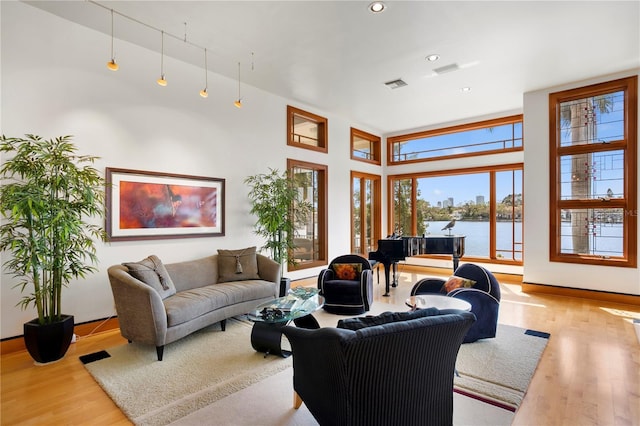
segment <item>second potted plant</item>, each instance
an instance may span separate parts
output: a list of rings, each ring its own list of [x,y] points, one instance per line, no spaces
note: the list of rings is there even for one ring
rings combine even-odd
[[[296,225],[304,223],[311,211],[311,204],[303,198],[294,180],[286,171],[282,173],[275,169],[269,169],[269,173],[250,176],[245,179],[245,183],[250,187],[249,198],[252,204],[251,213],[256,215],[258,219],[254,227],[255,233],[265,238],[266,242],[262,249],[269,252],[271,258],[283,267],[285,262],[291,265],[295,264],[295,260],[291,254],[295,247],[294,241],[296,230]],[[280,295],[284,296],[289,288],[290,281],[286,278],[282,278]]]

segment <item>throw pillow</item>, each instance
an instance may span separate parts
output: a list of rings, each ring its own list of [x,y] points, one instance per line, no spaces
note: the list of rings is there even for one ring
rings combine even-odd
[[[256,246],[238,250],[218,250],[218,282],[243,281],[241,280],[259,279],[256,251]]]
[[[161,260],[156,255],[152,255],[138,262],[123,263],[123,266],[127,267],[130,275],[155,289],[163,299],[176,294],[176,289],[174,284]]]
[[[384,324],[421,318],[427,316],[439,315],[440,311],[436,308],[428,308],[414,311],[404,312],[385,312],[380,315],[342,319],[338,321],[337,328],[356,330],[372,326],[382,325]]]
[[[455,289],[464,287],[465,288],[470,288],[475,285],[476,281],[456,276],[452,276],[444,283],[443,288],[447,294]]]
[[[362,265],[359,263],[337,263],[333,265],[333,269],[335,273],[337,279],[344,280],[358,280],[360,275],[362,271]]]

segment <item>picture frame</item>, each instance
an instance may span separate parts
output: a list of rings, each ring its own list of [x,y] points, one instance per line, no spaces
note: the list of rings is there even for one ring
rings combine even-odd
[[[225,236],[225,179],[106,167],[106,229],[108,241],[121,241]]]

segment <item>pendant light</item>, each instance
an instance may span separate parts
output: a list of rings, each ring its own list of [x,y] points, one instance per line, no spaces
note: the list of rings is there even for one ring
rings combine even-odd
[[[207,92],[208,86],[208,79],[207,60],[207,50],[205,47],[204,51],[205,69],[205,85],[204,89],[200,91],[200,96],[204,98],[208,98],[208,90]]]
[[[109,69],[113,71],[118,71],[119,67],[115,60],[114,51],[114,12],[112,8],[111,10],[111,59],[112,60],[107,63],[108,70]]]
[[[234,105],[238,108],[242,108],[242,100],[240,90],[240,66],[241,66],[239,61],[238,64],[238,98],[234,103]]]
[[[161,31],[161,41],[162,39],[161,46],[161,76],[157,81],[157,83],[161,86],[165,86],[167,85],[167,81],[165,80],[164,67],[163,63],[164,51],[164,31]]]

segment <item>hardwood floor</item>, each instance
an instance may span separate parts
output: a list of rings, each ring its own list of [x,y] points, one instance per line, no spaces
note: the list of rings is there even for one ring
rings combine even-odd
[[[640,346],[632,324],[633,318],[640,318],[640,306],[545,294],[523,293],[519,284],[500,278],[502,293],[499,322],[551,333],[551,338],[531,383],[528,392],[513,421],[515,425],[640,425]],[[33,360],[23,351],[1,356],[1,402],[0,421],[2,425],[126,425],[131,424],[83,367],[77,356],[126,343],[116,330],[78,339],[63,360],[47,365],[34,366]],[[426,275],[421,273],[403,272],[400,277],[400,286],[392,291],[391,297],[382,298],[383,284],[375,285],[376,303],[402,304],[412,284]],[[316,280],[310,279],[293,285],[314,285]]]

